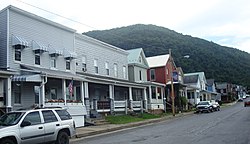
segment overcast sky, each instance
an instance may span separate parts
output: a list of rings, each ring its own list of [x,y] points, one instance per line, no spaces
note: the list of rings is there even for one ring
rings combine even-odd
[[[250,53],[250,0],[0,0],[0,9],[6,8],[10,4],[48,19],[63,24],[76,30],[80,33],[95,30],[102,30],[137,24],[151,24],[165,27],[183,34],[201,38],[217,43],[221,45],[233,47]]]

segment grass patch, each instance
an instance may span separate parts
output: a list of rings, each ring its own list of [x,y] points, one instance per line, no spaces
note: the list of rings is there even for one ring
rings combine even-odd
[[[148,119],[152,119],[159,118],[162,116],[160,115],[151,114],[147,113],[142,113],[144,114],[138,114],[133,116],[131,115],[115,115],[117,116],[110,115],[105,118],[108,121],[113,124],[124,124],[134,122],[142,121]]]

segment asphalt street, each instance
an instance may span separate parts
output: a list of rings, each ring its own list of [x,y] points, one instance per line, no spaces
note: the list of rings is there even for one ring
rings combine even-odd
[[[195,114],[168,120],[155,124],[140,127],[102,135],[89,138],[83,138],[70,143],[73,144],[134,144],[132,143],[139,144],[209,144],[213,143],[218,144],[250,144],[250,107],[244,107],[243,102],[239,102],[232,106],[221,108],[221,111],[210,113]]]

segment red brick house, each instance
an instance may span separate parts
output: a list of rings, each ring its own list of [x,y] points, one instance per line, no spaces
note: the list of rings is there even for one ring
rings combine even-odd
[[[162,55],[150,57],[147,58],[147,61],[149,65],[149,70],[148,68],[147,75],[148,81],[162,83],[162,84],[166,84],[171,80],[171,76],[169,71],[172,66],[172,72],[176,71],[176,67],[175,63],[170,61],[170,55],[168,54],[164,55]]]
[[[183,76],[184,78],[183,72],[181,68],[177,68],[175,64],[173,58],[172,61],[169,54],[165,54],[167,55],[162,55],[150,57],[147,58],[147,60],[149,67],[147,74],[148,81],[154,82],[161,83],[165,85],[165,90],[164,92],[166,96],[166,101],[168,102],[167,107],[170,108],[171,99],[170,98],[171,86],[170,88],[171,82],[171,67],[172,69],[173,75],[174,93],[175,101],[175,105],[179,108],[183,107],[182,106],[181,101],[181,97],[186,97],[186,88],[183,81]]]

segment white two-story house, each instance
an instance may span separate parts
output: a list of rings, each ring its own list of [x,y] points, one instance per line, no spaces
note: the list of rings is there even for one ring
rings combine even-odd
[[[6,101],[4,105],[6,107],[10,110],[16,110],[21,108],[34,107],[41,106],[39,107],[59,106],[67,108],[75,120],[77,126],[84,126],[84,115],[86,115],[85,106],[84,104],[83,85],[84,78],[76,76],[76,61],[77,55],[75,51],[75,30],[64,26],[20,9],[13,6],[9,6],[0,11],[0,31],[1,35],[0,40],[2,43],[0,46],[1,57],[0,58],[0,68],[12,71],[17,73],[8,78],[6,86],[9,91],[6,95]]]
[[[188,101],[192,104],[194,105],[199,103],[201,101],[211,100],[211,96],[210,96],[208,91],[207,90],[207,83],[206,79],[205,74],[204,72],[198,72],[194,73],[190,73],[184,74],[184,83],[188,86],[187,93]]]
[[[129,54],[128,52],[122,49],[103,42],[81,34],[75,34],[75,47],[78,54],[77,59],[77,64],[76,69],[77,75],[82,77],[86,79],[85,86],[86,93],[85,97],[85,101],[87,108],[88,113],[90,117],[97,117],[96,113],[100,114],[103,113],[126,112],[129,109],[134,111],[144,109],[142,105],[141,100],[146,99],[146,86],[140,83],[129,81],[129,72],[127,58]]]
[[[157,110],[163,111],[164,110],[163,101],[165,85],[160,83],[148,81],[147,76],[147,70],[149,69],[149,65],[145,56],[144,52],[142,48],[136,48],[138,49],[134,49],[128,50],[129,54],[128,59],[129,79],[131,81],[141,83],[147,86],[146,91],[146,96],[147,96],[144,100],[144,107],[148,110],[154,112]],[[140,99],[138,98],[134,98],[138,101]],[[140,93],[139,91],[136,93]]]

